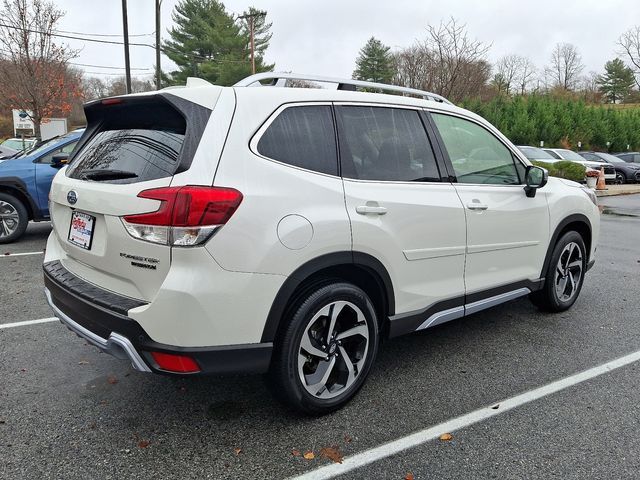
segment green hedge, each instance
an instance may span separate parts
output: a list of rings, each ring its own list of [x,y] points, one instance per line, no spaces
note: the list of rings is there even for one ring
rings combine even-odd
[[[579,182],[584,181],[586,169],[582,164],[569,161],[562,161],[551,163],[537,161],[533,161],[532,163],[548,170],[550,176],[562,178]]]
[[[539,145],[539,141],[544,141],[546,147],[562,147],[577,150],[578,141],[582,143],[582,149],[592,149],[606,151],[626,151],[629,144],[631,150],[640,150],[640,108],[617,108],[601,105],[590,105],[579,99],[559,97],[552,95],[533,94],[529,95],[509,97],[504,95],[498,96],[489,101],[475,99],[463,101],[460,106],[473,111],[484,117],[504,133],[514,143],[520,145]]]

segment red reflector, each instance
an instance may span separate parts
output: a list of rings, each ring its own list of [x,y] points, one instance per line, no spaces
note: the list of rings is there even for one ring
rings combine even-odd
[[[110,105],[119,104],[123,103],[123,100],[119,98],[109,98],[101,101],[101,104],[104,105]]]
[[[191,358],[186,356],[171,354],[160,352],[151,352],[151,354],[160,369],[173,372],[186,373],[195,373],[200,371],[200,369],[196,362]]]
[[[162,201],[159,208],[154,212],[124,216],[124,218],[128,223],[163,226],[190,227],[225,224],[235,212],[242,200],[243,196],[239,191],[231,188],[195,186],[185,186],[181,187],[167,187],[145,190],[139,193],[137,197],[158,200]]]

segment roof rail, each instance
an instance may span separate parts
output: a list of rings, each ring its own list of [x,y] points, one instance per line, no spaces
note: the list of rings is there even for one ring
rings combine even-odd
[[[349,90],[354,91],[358,88],[370,88],[385,91],[406,94],[416,96],[424,99],[452,105],[452,102],[437,94],[421,90],[411,88],[366,81],[311,75],[280,72],[264,72],[247,77],[233,85],[238,87],[261,86],[275,86],[286,87],[286,80],[298,80],[312,82],[316,82],[337,84],[337,90]],[[266,80],[270,80],[266,85],[261,82]]]

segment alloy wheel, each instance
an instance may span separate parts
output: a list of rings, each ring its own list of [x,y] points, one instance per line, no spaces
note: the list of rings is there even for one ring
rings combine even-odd
[[[7,237],[12,234],[18,229],[19,225],[19,216],[18,212],[15,207],[11,204],[7,202],[0,200],[0,237]]]
[[[348,301],[334,301],[320,309],[311,319],[303,332],[298,353],[298,373],[303,386],[314,398],[325,399],[333,398],[347,391],[356,381],[364,366],[369,346],[369,327],[365,316],[360,308]]]
[[[570,242],[564,247],[557,263],[554,283],[557,297],[561,302],[566,302],[572,299],[578,291],[583,272],[583,268],[582,251],[576,242]]]

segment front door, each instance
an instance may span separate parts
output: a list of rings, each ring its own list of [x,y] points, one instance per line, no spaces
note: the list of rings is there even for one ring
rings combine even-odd
[[[538,279],[541,273],[549,236],[549,213],[545,191],[540,189],[534,198],[527,197],[524,191],[524,165],[498,137],[478,123],[461,117],[439,113],[431,113],[432,117],[446,151],[445,157],[456,178],[455,187],[465,209],[467,226],[467,249],[465,277],[468,304],[477,299],[474,294],[502,286],[525,295],[528,281]]]

